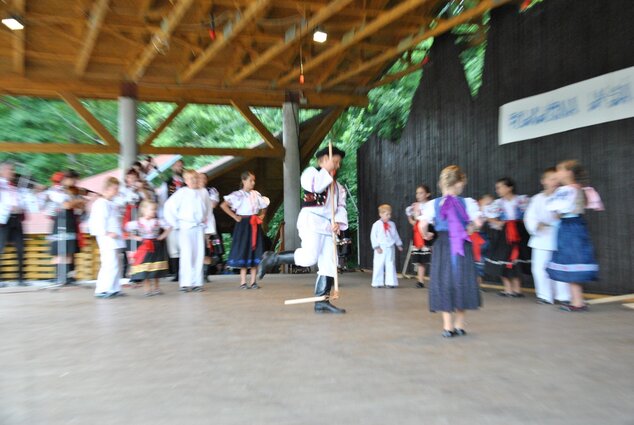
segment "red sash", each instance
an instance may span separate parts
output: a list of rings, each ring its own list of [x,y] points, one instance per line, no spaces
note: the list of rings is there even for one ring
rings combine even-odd
[[[147,253],[154,253],[154,239],[144,239],[142,243],[138,248],[134,256],[134,261],[133,265],[137,266],[142,264],[144,258]]]
[[[473,232],[470,236],[470,238],[472,242],[472,248],[474,259],[475,261],[480,262],[482,257],[481,251],[482,247],[485,243],[485,241],[482,237],[478,232]]]
[[[252,215],[250,219],[251,231],[251,244],[252,250],[255,250],[256,246],[257,239],[258,233],[258,225],[262,224],[262,219],[257,215]]]
[[[512,246],[511,255],[510,253],[509,262],[506,267],[510,269],[513,268],[513,264],[519,257],[519,244],[521,239],[519,233],[517,226],[518,220],[507,220],[505,228],[506,240],[508,244]]]
[[[421,233],[417,223],[413,225],[413,244],[415,248],[420,249],[424,247],[425,245],[425,240],[422,234]]]

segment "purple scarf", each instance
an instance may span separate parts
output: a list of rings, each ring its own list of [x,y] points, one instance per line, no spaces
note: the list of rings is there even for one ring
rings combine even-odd
[[[450,247],[452,256],[457,255],[464,256],[464,242],[469,240],[468,234],[465,228],[465,223],[469,223],[469,218],[464,207],[457,197],[449,195],[445,199],[445,201],[441,207],[440,212],[441,219],[448,221],[448,230],[450,242]]]

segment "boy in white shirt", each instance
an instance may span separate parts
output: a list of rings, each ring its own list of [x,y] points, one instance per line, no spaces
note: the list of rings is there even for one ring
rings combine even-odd
[[[532,197],[524,216],[524,222],[527,230],[531,236],[528,245],[532,250],[531,266],[538,304],[552,304],[555,300],[562,304],[570,301],[570,292],[568,284],[551,280],[546,271],[547,266],[551,259],[553,252],[557,250],[557,231],[558,217],[547,209],[546,205],[558,187],[557,171],[554,167],[543,171],[541,183],[545,190]]]
[[[383,204],[378,207],[380,219],[373,224],[371,231],[371,243],[374,250],[372,287],[379,288],[386,286],[389,288],[396,288],[398,285],[395,262],[395,246],[399,251],[403,251],[403,245],[394,222],[390,220],[392,211],[391,206],[387,204]]]
[[[90,234],[96,236],[100,252],[101,265],[98,276],[95,291],[95,297],[102,298],[109,298],[122,295],[120,287],[121,269],[121,257],[118,251],[126,246],[123,238],[122,221],[119,207],[113,200],[119,192],[120,183],[116,178],[110,177],[104,183],[103,196],[95,201],[92,207],[89,222]]]

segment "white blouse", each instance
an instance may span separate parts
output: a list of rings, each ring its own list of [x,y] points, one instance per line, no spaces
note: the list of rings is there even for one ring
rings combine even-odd
[[[523,218],[523,215],[530,201],[529,197],[525,195],[516,195],[510,200],[500,198],[496,199],[493,203],[486,207],[485,211],[487,218],[493,218],[503,220],[518,220]]]
[[[229,207],[238,215],[244,216],[257,215],[261,210],[266,208],[269,206],[270,202],[269,198],[262,196],[259,192],[252,190],[248,192],[243,190],[239,190],[231,193],[231,194],[224,196],[224,200],[228,203]]]
[[[571,185],[559,187],[549,199],[546,206],[548,210],[562,215],[569,214],[574,214],[578,215],[584,213],[584,208],[585,200],[581,189]]]
[[[157,239],[163,231],[163,229],[171,228],[165,220],[156,218],[148,220],[144,218],[140,218],[139,220],[133,221],[128,222],[125,226],[126,231],[131,232],[136,231],[141,238],[146,239]]]

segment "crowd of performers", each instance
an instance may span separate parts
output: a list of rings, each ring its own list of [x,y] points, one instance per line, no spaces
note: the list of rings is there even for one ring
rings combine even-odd
[[[172,176],[156,190],[145,181],[142,164],[127,171],[123,185],[115,177],[106,180],[101,196],[92,204],[88,220],[90,233],[96,237],[100,249],[101,265],[95,291],[97,297],[109,298],[121,295],[120,277],[127,272],[134,283],[144,281],[147,296],[162,294],[157,281],[171,269],[183,292],[202,291],[205,274],[204,258],[212,247],[208,240],[215,238],[215,248],[221,250],[213,210],[219,203],[222,210],[236,221],[227,265],[240,270],[240,288],[256,290],[265,274],[285,263],[306,267],[317,265],[314,311],[320,313],[346,313],[331,303],[331,293],[338,266],[335,238],[347,229],[346,191],[335,179],[346,153],[334,146],[316,152],[317,166],[308,168],[300,175],[304,201],[296,223],[302,246],[294,251],[276,252],[266,250],[261,224],[270,200],[255,190],[256,176],[248,171],[241,174],[241,189],[224,196],[221,204],[218,190],[207,187],[206,176],[183,168],[182,160],[174,164]],[[541,180],[544,190],[532,198],[516,194],[514,180],[502,177],[494,185],[498,198],[484,194],[478,201],[461,196],[467,181],[465,173],[455,164],[443,169],[437,181],[441,196],[431,199],[431,189],[423,184],[416,189],[416,201],[405,211],[412,229],[412,261],[417,264],[418,287],[423,289],[425,272],[429,268],[429,310],[442,313],[444,338],[465,335],[465,311],[481,307],[479,283],[483,275],[499,278],[505,287],[499,296],[515,298],[522,297],[520,277],[522,273],[533,273],[538,303],[557,304],[566,311],[585,311],[583,284],[597,280],[598,267],[583,215],[586,209],[603,210],[599,196],[587,183],[587,175],[578,161],[568,160],[544,171]],[[58,282],[67,283],[73,256],[82,245],[78,224],[86,210],[86,194],[76,187],[77,174],[68,172],[53,175],[53,187],[38,194],[38,203],[52,218],[51,253],[57,266]],[[372,225],[371,240],[374,257],[371,287],[376,288],[396,288],[398,284],[395,262],[395,249],[403,251],[403,243],[393,221],[390,204],[378,206],[379,219]],[[19,281],[23,282],[23,248],[21,222],[25,211],[33,209],[34,202],[26,203],[14,181],[13,166],[2,163],[0,170],[0,253],[8,241],[14,241],[18,253]]]

